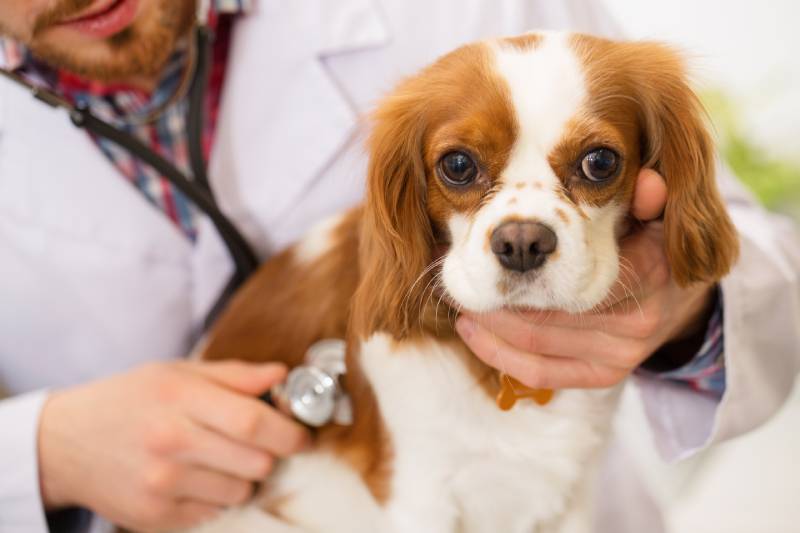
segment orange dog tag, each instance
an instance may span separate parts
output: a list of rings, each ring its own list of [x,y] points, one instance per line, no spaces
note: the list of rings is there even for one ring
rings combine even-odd
[[[549,389],[533,389],[526,386],[515,379],[500,373],[501,389],[496,399],[496,403],[501,410],[506,411],[511,410],[519,399],[527,398],[531,398],[538,404],[542,406],[547,405],[552,399],[554,395],[554,391]]]

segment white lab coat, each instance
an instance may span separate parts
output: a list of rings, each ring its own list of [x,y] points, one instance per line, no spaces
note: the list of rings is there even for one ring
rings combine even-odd
[[[38,533],[46,530],[38,494],[35,429],[46,390],[94,379],[151,361],[185,356],[195,340],[200,322],[232,269],[227,254],[209,222],[202,223],[194,246],[130,184],[124,180],[83,132],[73,127],[63,112],[48,108],[6,81],[0,81],[0,387],[15,398],[0,402],[0,533]],[[617,31],[595,1],[574,0],[261,0],[254,13],[237,22],[210,174],[219,202],[265,258],[297,238],[315,221],[360,200],[365,168],[358,117],[399,79],[460,44],[486,36],[517,33],[534,28],[570,29],[612,35]],[[643,383],[643,397],[657,444],[666,458],[681,458],[703,446],[751,430],[776,411],[788,393],[799,365],[800,339],[800,252],[793,228],[759,210],[732,180],[724,183],[733,217],[743,235],[742,260],[723,284],[728,391],[720,404],[684,389],[650,381]]]

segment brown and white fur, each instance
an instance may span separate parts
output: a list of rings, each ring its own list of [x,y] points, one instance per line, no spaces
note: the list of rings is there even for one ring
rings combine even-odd
[[[454,333],[452,321],[461,308],[479,312],[515,307],[589,311],[603,300],[619,275],[618,247],[639,169],[656,168],[666,179],[669,193],[664,218],[666,252],[674,279],[680,284],[717,280],[728,271],[738,251],[735,236],[714,181],[714,151],[699,103],[686,82],[682,61],[673,51],[659,44],[613,42],[583,35],[543,33],[476,43],[456,50],[400,85],[373,115],[367,197],[363,205],[315,228],[305,240],[268,262],[236,297],[212,334],[204,354],[205,359],[238,358],[299,364],[307,347],[320,338],[348,338],[346,389],[352,398],[356,420],[351,427],[329,426],[317,432],[313,451],[285,460],[252,506],[229,513],[199,530],[224,532],[427,533],[560,533],[589,531],[592,511],[590,490],[619,389],[559,391],[548,406],[522,401],[509,413],[497,409],[498,374],[473,357]],[[504,268],[492,248],[492,234],[505,222],[542,223],[557,236],[557,247],[538,268],[523,273]],[[603,146],[618,155],[618,171],[606,181],[590,182],[580,170],[587,153]],[[442,159],[456,150],[469,155],[478,167],[474,180],[460,187],[445,182]]]

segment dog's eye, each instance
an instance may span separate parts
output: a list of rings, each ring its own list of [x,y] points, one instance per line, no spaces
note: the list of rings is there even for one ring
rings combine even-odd
[[[470,155],[464,152],[459,151],[455,151],[447,154],[441,159],[440,164],[441,172],[445,182],[451,185],[460,186],[464,186],[469,184],[474,181],[478,174],[478,169],[476,164]]]
[[[598,148],[587,153],[583,158],[580,165],[580,169],[583,177],[593,182],[601,182],[610,179],[616,175],[619,165],[619,158],[615,152],[607,148]]]

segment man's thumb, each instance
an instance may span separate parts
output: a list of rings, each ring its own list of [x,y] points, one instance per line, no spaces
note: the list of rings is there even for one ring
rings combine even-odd
[[[263,363],[259,364],[230,360],[231,361],[198,362],[191,365],[192,370],[212,381],[226,387],[251,396],[261,395],[274,385],[280,383],[286,378],[287,372],[286,366],[280,363]]]
[[[644,222],[653,220],[659,218],[662,214],[666,204],[667,196],[667,187],[664,178],[658,173],[651,169],[642,169],[637,177],[637,181],[631,208],[631,214],[637,219]]]

